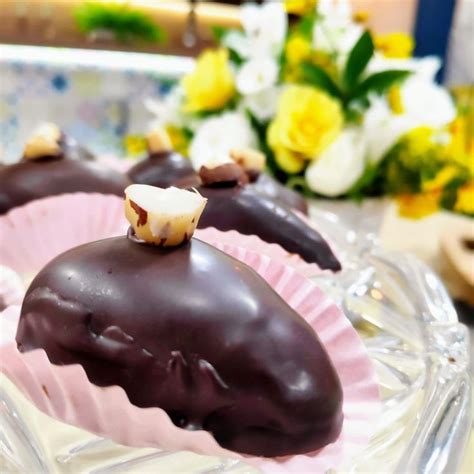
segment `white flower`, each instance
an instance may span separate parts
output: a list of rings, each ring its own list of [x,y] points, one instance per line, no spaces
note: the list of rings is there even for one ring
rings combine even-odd
[[[234,112],[228,112],[219,116],[213,117],[203,121],[197,130],[195,135],[192,140],[189,151],[190,158],[194,169],[198,171],[203,165],[213,163],[219,163],[225,160],[229,157],[229,153],[232,148],[256,148],[257,144],[257,139],[253,130],[249,122],[242,113]]]
[[[184,120],[181,110],[184,96],[184,90],[179,86],[174,86],[171,91],[163,96],[156,99],[147,98],[145,101],[145,107],[154,115],[153,122],[155,125],[162,126],[169,124],[180,126]]]
[[[313,47],[318,50],[338,53],[342,55],[347,55],[352,49],[363,32],[362,26],[352,20],[352,9],[348,0],[321,0],[318,4],[318,12],[321,18],[316,21],[313,30]]]
[[[456,117],[456,111],[454,103],[448,91],[430,80],[436,73],[435,60],[418,64],[413,76],[410,77],[400,85],[400,97],[402,109],[402,113],[394,114],[384,98],[371,98],[371,105],[364,115],[364,131],[366,136],[368,159],[370,163],[378,163],[403,135],[413,129],[420,126],[427,126],[435,128],[440,128],[450,123]]]
[[[241,7],[241,22],[244,30],[244,34],[237,32],[231,32],[226,35],[223,40],[223,44],[238,53],[241,57],[246,58],[270,56],[276,57],[280,53],[284,43],[287,29],[287,16],[282,2],[268,1],[261,6],[254,4],[246,4]]]
[[[255,94],[263,90],[268,88],[276,83],[278,75],[278,64],[272,57],[264,57],[262,58],[253,58],[246,62],[240,69],[236,78],[236,85],[237,89],[240,93],[245,95],[250,94]]]
[[[310,164],[306,170],[305,177],[309,187],[315,192],[325,196],[332,197],[339,196],[347,192],[362,175],[365,168],[365,144],[364,137],[360,130],[356,128],[346,128],[330,146],[314,161]]]
[[[405,81],[400,90],[404,113],[419,125],[427,125],[435,128],[444,126],[451,122],[456,116],[456,110],[452,99],[448,91],[444,88],[433,82],[427,81],[415,76]]]
[[[375,97],[371,99],[371,105],[365,113],[363,127],[365,137],[367,152],[367,159],[369,163],[375,164],[381,161],[386,154],[397,142],[405,133],[417,126],[416,122],[406,115],[394,115],[385,99]]]
[[[275,115],[278,103],[278,97],[280,93],[280,88],[276,87],[270,87],[255,94],[251,94],[244,97],[242,103],[243,108],[249,110],[258,120],[263,121],[268,120]]]
[[[268,1],[261,6],[254,4],[247,4],[242,7],[242,24],[245,31],[251,42],[251,46],[252,50],[249,56],[257,56],[270,54],[274,56],[279,54],[283,46],[287,29],[287,16],[282,2]]]

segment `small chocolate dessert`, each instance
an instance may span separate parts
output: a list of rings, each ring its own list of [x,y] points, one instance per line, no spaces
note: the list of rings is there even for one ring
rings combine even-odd
[[[20,206],[36,199],[65,193],[80,192],[111,194],[122,196],[124,189],[131,183],[126,176],[100,163],[93,160],[93,155],[74,140],[62,134],[58,127],[52,124],[46,124],[37,130],[26,144],[22,160],[16,164],[0,167],[0,214],[4,214],[14,207]]]
[[[128,171],[128,175],[133,183],[152,185],[165,188],[171,186],[187,187],[197,185],[200,182],[189,160],[178,153],[172,150],[171,142],[165,130],[160,128],[152,130],[148,135],[147,140],[148,150],[149,156],[135,165]]]
[[[230,157],[238,164],[244,168],[248,175],[250,186],[255,188],[259,192],[268,196],[292,209],[294,209],[308,216],[308,208],[305,198],[293,190],[288,188],[271,176],[263,171],[265,166],[265,155],[255,150],[245,149],[234,149],[230,151]]]
[[[313,330],[253,269],[209,245],[191,237],[205,205],[205,200],[197,193],[175,188],[164,190],[143,185],[133,185],[126,189],[126,214],[132,226],[129,235],[90,243],[70,250],[51,261],[33,280],[24,299],[16,341],[21,352],[43,348],[53,364],[82,364],[91,382],[99,386],[120,385],[132,403],[140,407],[162,407],[177,426],[191,430],[203,429],[210,432],[221,446],[234,451],[260,456],[281,456],[314,451],[336,440],[342,427],[342,391],[338,376],[324,348]]]
[[[299,254],[306,262],[318,264],[321,269],[327,269],[338,272],[341,268],[340,263],[323,237],[313,228],[308,225],[285,205],[258,191],[253,187],[246,184],[247,176],[241,167],[235,163],[226,163],[212,168],[202,167],[200,173],[202,184],[196,189],[209,200],[199,224],[199,228],[214,227],[223,231],[235,230],[246,235],[256,235],[266,242],[280,244],[287,252]]]

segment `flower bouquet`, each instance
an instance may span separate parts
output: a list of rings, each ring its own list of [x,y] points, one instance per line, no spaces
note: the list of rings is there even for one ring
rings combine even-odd
[[[204,160],[226,154],[234,147],[257,147],[266,154],[268,172],[287,185],[311,197],[360,199],[388,195],[396,196],[403,214],[418,217],[442,208],[474,215],[474,141],[467,110],[458,107],[448,91],[434,81],[441,64],[436,57],[416,58],[411,56],[414,45],[412,38],[400,32],[379,35],[365,27],[366,15],[353,13],[347,0],[294,1],[268,2],[261,6],[246,4],[241,9],[242,30],[214,28],[219,48],[204,51],[197,59],[194,69],[160,101],[148,100],[148,106],[160,124],[168,129],[176,149],[188,155],[197,169]],[[304,13],[294,21],[289,21],[289,13]]]

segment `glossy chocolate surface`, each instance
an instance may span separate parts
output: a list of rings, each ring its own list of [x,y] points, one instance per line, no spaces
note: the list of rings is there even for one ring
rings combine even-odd
[[[36,277],[28,290],[23,304],[17,337],[20,350],[45,349],[51,361],[56,364],[81,363],[93,383],[102,386],[117,384],[124,388],[133,404],[142,407],[158,406],[166,410],[176,425],[188,429],[209,430],[223,447],[239,452],[267,456],[273,456],[309,452],[334,441],[340,432],[342,421],[342,393],[338,376],[318,338],[310,326],[282,300],[264,280],[248,266],[196,239],[175,248],[160,248],[138,243],[125,236],[82,245],[61,255],[47,265]]]
[[[308,207],[305,198],[295,191],[285,186],[274,178],[265,173],[261,173],[251,182],[250,186],[254,187],[258,191],[278,201],[291,209],[295,209],[306,215],[308,214]]]
[[[196,174],[189,160],[177,153],[172,151],[164,151],[164,152],[153,154],[136,164],[128,171],[128,175],[133,183],[151,185],[163,188],[171,186],[178,186],[184,179],[184,184],[188,184],[187,178],[195,179]]]
[[[290,253],[298,253],[306,262],[318,264],[320,268],[335,271],[342,269],[340,263],[323,237],[314,229],[308,225],[286,206],[265,195],[258,192],[250,186],[242,186],[236,185],[219,187],[199,186],[198,192],[209,199],[198,224],[198,228],[214,227],[222,231],[235,230],[246,235],[257,235],[266,242],[279,244]]]
[[[36,199],[65,193],[80,192],[93,192],[123,196],[124,189],[131,183],[125,175],[98,162],[56,158],[44,158],[35,160],[24,160],[18,163],[0,168],[0,214],[4,214],[14,207],[19,206]]]

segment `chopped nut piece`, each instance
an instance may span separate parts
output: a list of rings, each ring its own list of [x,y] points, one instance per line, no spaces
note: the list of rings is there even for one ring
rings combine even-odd
[[[147,243],[160,246],[176,246],[191,238],[203,211],[207,200],[196,191],[189,191],[172,187],[166,189],[145,185],[134,184],[126,188],[125,215],[133,228],[136,236]]]

